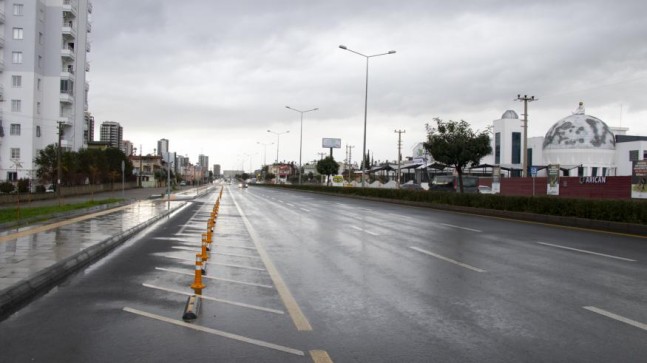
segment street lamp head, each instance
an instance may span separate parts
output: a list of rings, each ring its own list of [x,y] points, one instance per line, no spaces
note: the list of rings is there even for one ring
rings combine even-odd
[[[344,45],[339,45],[339,48],[346,50],[347,50],[347,47]]]
[[[268,129],[267,132],[270,133],[272,131]]]
[[[387,53],[389,54],[394,54],[397,52],[394,50],[392,50]]]

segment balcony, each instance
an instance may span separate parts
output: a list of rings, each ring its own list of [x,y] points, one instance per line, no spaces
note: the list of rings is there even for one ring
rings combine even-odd
[[[4,10],[0,10],[0,23],[4,24],[5,22],[5,15]]]
[[[0,48],[4,48],[5,43],[5,39],[3,35],[0,35]]]
[[[4,70],[4,62],[1,58],[0,60],[0,72],[3,72]]]
[[[69,66],[67,67],[63,67],[63,69],[61,71],[61,78],[64,79],[72,79],[74,75],[74,71],[73,67]]]
[[[75,29],[73,25],[73,22],[69,21],[67,22],[63,22],[62,29],[62,33],[64,37],[69,38],[75,39],[77,35]]]
[[[88,13],[92,13],[93,9],[93,5],[92,2],[88,1],[88,6],[87,4],[88,9]]]
[[[86,52],[90,52],[91,50],[91,42],[87,41],[89,42],[86,42]]]
[[[87,32],[90,33],[91,33],[92,29],[92,25],[88,20],[87,25]]]
[[[61,89],[60,98],[60,102],[64,103],[68,103],[70,104],[74,102],[74,98],[71,92],[72,91],[62,90]]]
[[[63,48],[61,52],[62,57],[68,60],[74,61],[75,59],[74,48],[68,46],[68,47]]]
[[[85,66],[85,71],[88,72],[90,71],[90,63],[86,61]]]
[[[57,122],[58,122],[62,123],[65,126],[72,126],[73,124],[73,120],[71,115],[63,115],[57,118]]]
[[[64,16],[68,14],[72,15],[72,16],[76,17],[78,11],[77,6],[75,2],[70,0],[64,0],[62,8],[63,8]]]

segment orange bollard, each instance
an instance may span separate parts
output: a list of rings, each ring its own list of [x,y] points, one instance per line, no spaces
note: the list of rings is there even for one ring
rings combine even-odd
[[[207,249],[207,240],[203,238],[202,240],[201,253],[202,261],[206,262],[208,260]]]
[[[193,284],[190,286],[194,291],[196,295],[201,295],[202,291],[202,290],[205,286],[202,282],[202,258],[200,254],[196,254],[196,260],[195,275]]]

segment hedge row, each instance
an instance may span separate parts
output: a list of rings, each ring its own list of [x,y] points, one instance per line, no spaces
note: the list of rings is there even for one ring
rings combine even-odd
[[[352,187],[330,187],[314,185],[261,185],[287,189],[307,190],[320,192],[400,200],[426,203],[509,211],[568,217],[574,217],[597,220],[638,224],[647,224],[647,202],[636,200],[612,200],[572,199],[544,196],[533,197],[480,194],[465,194],[449,192],[436,192],[389,189],[360,188]]]

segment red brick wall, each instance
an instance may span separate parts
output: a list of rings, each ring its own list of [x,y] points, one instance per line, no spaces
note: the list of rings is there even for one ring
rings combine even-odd
[[[569,198],[613,199],[631,199],[631,176],[615,176],[611,177],[606,177],[606,184],[580,184],[580,177],[560,177],[560,181],[559,196]],[[533,178],[501,178],[501,195],[515,195],[528,196],[533,195]],[[538,177],[534,179],[536,196],[546,195],[547,187],[547,177]],[[480,180],[478,184],[485,185],[491,184],[491,180]]]

